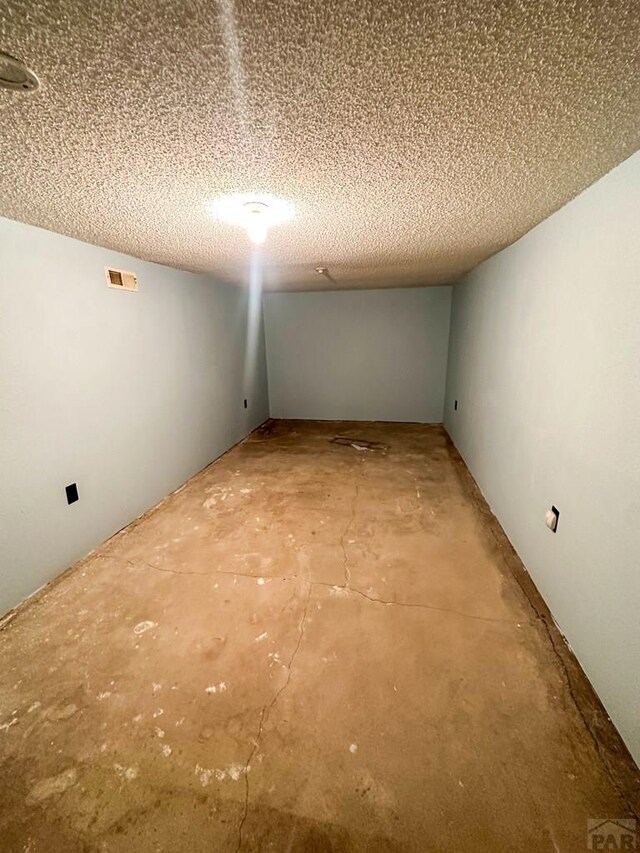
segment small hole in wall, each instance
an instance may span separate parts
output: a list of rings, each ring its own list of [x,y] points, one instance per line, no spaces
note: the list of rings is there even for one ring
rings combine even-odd
[[[459,401],[455,400],[454,405],[454,410],[457,411],[458,407],[458,402]]]
[[[244,409],[247,409],[248,405],[248,403],[247,399],[244,399],[243,406],[244,404]]]
[[[77,484],[73,483],[65,487],[67,502],[69,505],[78,501],[79,499]]]

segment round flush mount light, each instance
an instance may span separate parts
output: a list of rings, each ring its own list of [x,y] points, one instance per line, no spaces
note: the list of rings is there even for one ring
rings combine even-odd
[[[247,233],[252,243],[257,244],[264,243],[270,230],[283,224],[293,218],[295,211],[292,204],[282,199],[264,194],[238,194],[215,199],[210,205],[210,212],[223,222],[243,228]]]
[[[0,52],[0,87],[11,90],[28,92],[37,90],[40,84],[38,79],[34,73],[22,62],[6,53]]]
[[[265,202],[252,201],[244,203],[243,208],[246,213],[247,219],[247,223],[246,227],[249,238],[254,244],[261,244],[265,242],[268,231],[268,223],[269,207]]]

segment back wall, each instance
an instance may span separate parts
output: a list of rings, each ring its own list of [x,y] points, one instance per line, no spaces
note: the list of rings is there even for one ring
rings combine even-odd
[[[443,414],[452,287],[428,287],[410,289],[274,293],[264,294],[264,306],[270,405],[270,413],[273,418],[418,422],[442,422]]]

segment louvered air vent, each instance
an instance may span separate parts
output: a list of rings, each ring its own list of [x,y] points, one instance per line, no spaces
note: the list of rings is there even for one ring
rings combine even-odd
[[[117,270],[112,268],[105,268],[106,276],[109,287],[122,290],[134,291],[138,291],[138,282],[135,274],[121,270]]]

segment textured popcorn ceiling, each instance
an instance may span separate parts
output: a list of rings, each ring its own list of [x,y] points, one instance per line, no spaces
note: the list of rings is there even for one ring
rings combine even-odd
[[[245,283],[249,253],[244,233],[214,220],[206,206],[221,193],[256,191],[282,196],[297,206],[296,220],[271,233],[264,251],[266,285],[277,288],[388,286],[450,282],[536,224],[640,146],[640,5],[637,0],[293,0],[148,0],[97,3],[75,0],[4,2],[1,17],[0,49],[24,59],[42,80],[41,91],[31,95],[0,91],[0,214],[158,262]],[[328,267],[335,285],[312,271],[319,263]]]

